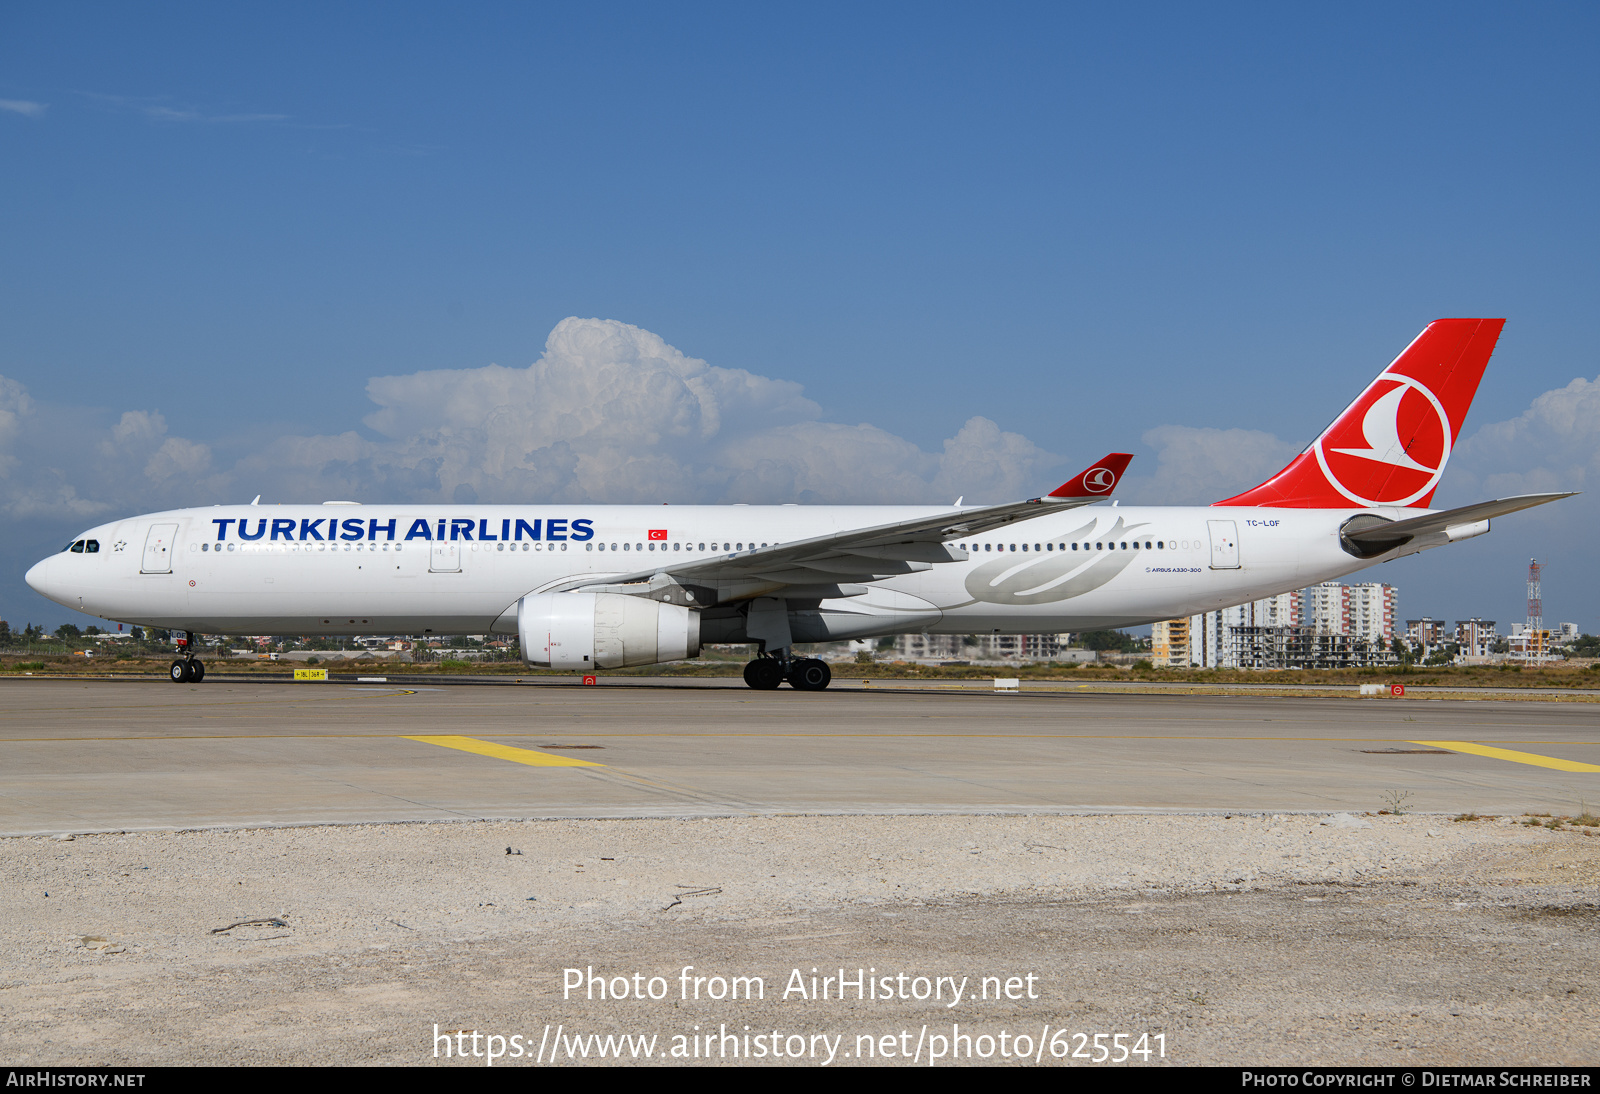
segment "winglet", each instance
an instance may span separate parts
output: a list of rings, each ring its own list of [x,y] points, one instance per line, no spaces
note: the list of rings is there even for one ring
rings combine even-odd
[[[1077,476],[1050,493],[1047,497],[1059,499],[1073,499],[1106,497],[1112,493],[1133,457],[1128,453],[1110,453]]]

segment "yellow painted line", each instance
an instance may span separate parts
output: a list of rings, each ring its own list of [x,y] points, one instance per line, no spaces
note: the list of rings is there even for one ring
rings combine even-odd
[[[758,732],[748,733],[661,733],[613,732],[584,730],[574,736],[589,739],[687,740],[692,739],[832,739],[855,740],[945,739],[983,741],[999,740],[1186,741],[1222,741],[1388,743],[1396,739],[1391,737],[1358,738],[1309,736],[1163,735],[1030,733],[870,733],[866,732],[822,733]],[[253,733],[53,736],[49,737],[0,737],[0,745],[20,743],[79,743],[189,741],[325,741],[394,739],[397,735],[388,732],[305,734]],[[1519,742],[1553,747],[1600,746],[1600,740]],[[399,739],[411,739],[434,743],[447,738],[401,735]],[[502,737],[548,737],[553,734],[496,733]],[[1468,751],[1466,744],[1445,742],[1442,746]]]
[[[1571,761],[1524,752],[1490,747],[1469,742],[1447,741],[1412,741],[1412,743],[1514,762],[1569,772],[1600,772],[1600,766]]]
[[[602,767],[598,763],[531,750],[496,744],[463,736],[406,736],[407,739],[537,767]]]

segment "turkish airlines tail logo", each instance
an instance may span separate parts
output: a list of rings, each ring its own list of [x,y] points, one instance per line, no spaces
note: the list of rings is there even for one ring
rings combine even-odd
[[[1339,448],[1332,451],[1337,454],[1355,456],[1430,474],[1436,473],[1441,467],[1424,465],[1411,458],[1399,435],[1401,405],[1409,391],[1406,385],[1398,385],[1372,403],[1362,420],[1362,433],[1366,448]],[[1418,385],[1415,389],[1431,397],[1431,393]],[[1447,436],[1444,445],[1447,450],[1449,446]]]
[[[1254,489],[1215,504],[1308,508],[1337,508],[1391,506],[1424,508],[1429,506],[1505,320],[1498,319],[1445,319],[1434,322],[1303,452],[1280,473]]]

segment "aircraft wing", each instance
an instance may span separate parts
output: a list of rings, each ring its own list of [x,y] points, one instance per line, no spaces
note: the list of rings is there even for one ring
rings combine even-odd
[[[574,590],[627,592],[652,596],[673,586],[702,588],[716,595],[687,599],[700,606],[757,596],[817,597],[824,598],[859,595],[867,590],[855,584],[926,570],[939,563],[965,561],[967,553],[948,544],[950,540],[974,536],[1029,519],[1093,503],[1111,495],[1132,454],[1112,453],[1047,496],[996,506],[957,509],[885,525],[856,529],[733,553],[661,565],[597,583],[588,578],[577,578],[550,591]]]

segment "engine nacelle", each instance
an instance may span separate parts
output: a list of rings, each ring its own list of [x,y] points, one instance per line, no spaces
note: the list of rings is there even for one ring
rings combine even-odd
[[[604,669],[653,664],[697,656],[700,649],[700,614],[683,606],[662,603],[644,598],[610,593],[561,592],[523,597],[518,604],[518,626],[523,660],[529,664],[561,669]]]

